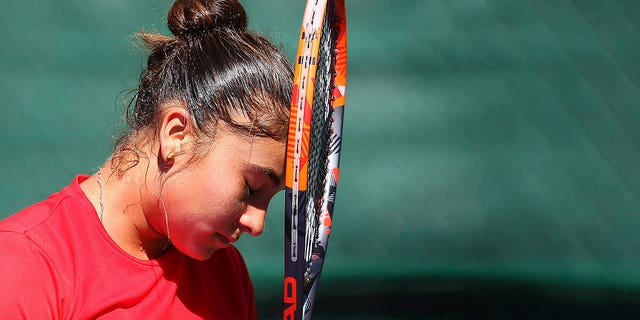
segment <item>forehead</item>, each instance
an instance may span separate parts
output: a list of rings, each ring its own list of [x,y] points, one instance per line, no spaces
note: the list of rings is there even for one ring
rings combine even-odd
[[[239,165],[243,164],[257,166],[270,169],[277,175],[283,175],[284,167],[284,161],[286,149],[286,143],[269,138],[256,136],[250,137],[228,128],[222,127],[217,133],[215,138],[213,139],[210,151],[213,157],[218,159],[218,161],[229,161]]]

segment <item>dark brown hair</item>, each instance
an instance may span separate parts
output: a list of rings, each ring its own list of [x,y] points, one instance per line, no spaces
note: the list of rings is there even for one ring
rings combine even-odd
[[[156,133],[162,113],[161,107],[164,102],[175,100],[185,105],[189,112],[195,132],[214,138],[217,124],[222,121],[240,133],[272,138],[278,141],[286,141],[293,74],[292,68],[286,57],[268,40],[254,32],[247,30],[247,18],[244,8],[237,0],[176,0],[168,14],[168,27],[175,37],[169,37],[157,34],[142,32],[138,36],[150,51],[146,68],[141,74],[136,95],[127,108],[126,120],[131,130],[117,141],[113,165],[118,168],[123,161],[129,163],[123,171],[139,163],[137,148],[131,145],[131,138],[141,132]],[[122,155],[131,150],[135,155]]]

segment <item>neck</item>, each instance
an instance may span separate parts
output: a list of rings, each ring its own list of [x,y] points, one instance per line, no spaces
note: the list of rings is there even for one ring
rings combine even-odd
[[[101,176],[98,182],[98,172],[82,183],[81,187],[87,195],[94,206],[105,229],[111,238],[126,252],[139,259],[152,259],[161,256],[168,248],[169,240],[166,235],[165,228],[164,214],[158,214],[163,212],[156,193],[156,181],[146,178],[158,176],[146,170],[153,171],[141,163],[129,169],[123,174],[119,175],[111,170],[109,162],[98,170]]]

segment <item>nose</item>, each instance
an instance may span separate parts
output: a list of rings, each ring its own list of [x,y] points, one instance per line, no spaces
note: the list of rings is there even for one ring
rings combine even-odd
[[[241,231],[248,233],[253,236],[259,236],[263,232],[264,228],[264,224],[266,216],[267,208],[259,208],[251,206],[248,206],[245,211],[240,217],[239,223],[240,225]]]

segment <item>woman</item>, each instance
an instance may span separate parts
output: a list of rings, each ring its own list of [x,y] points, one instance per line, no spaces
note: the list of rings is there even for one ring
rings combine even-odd
[[[293,73],[285,56],[264,38],[247,30],[247,18],[241,5],[236,0],[177,0],[168,13],[168,26],[175,37],[142,33],[141,38],[150,50],[147,67],[142,73],[135,102],[130,105],[126,116],[131,130],[117,141],[114,153],[93,176],[79,176],[68,186],[44,201],[31,206],[0,222],[0,314],[5,318],[54,319],[161,319],[254,319],[256,315],[251,282],[241,256],[231,244],[244,233],[256,236],[262,233],[268,202],[282,187],[289,106]]]

